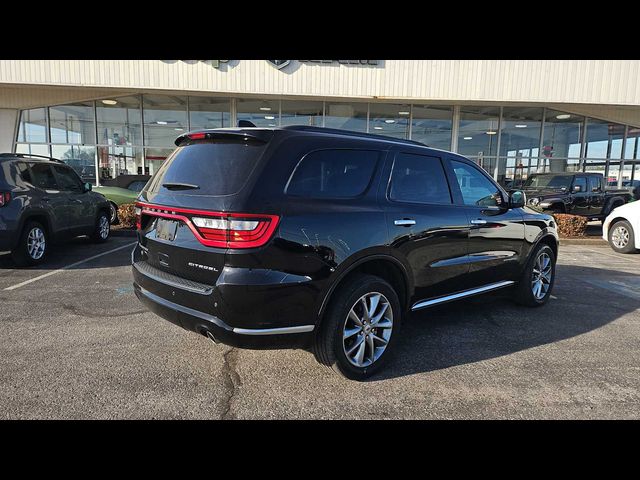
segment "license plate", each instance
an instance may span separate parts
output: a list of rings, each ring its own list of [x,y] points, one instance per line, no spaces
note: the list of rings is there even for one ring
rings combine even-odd
[[[161,218],[158,218],[156,226],[156,237],[163,240],[169,241],[173,241],[175,238],[178,222]]]

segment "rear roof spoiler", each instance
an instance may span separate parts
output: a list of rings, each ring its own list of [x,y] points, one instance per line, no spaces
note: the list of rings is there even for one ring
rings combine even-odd
[[[212,139],[216,138],[221,139],[251,139],[260,141],[266,143],[271,139],[274,133],[273,130],[257,128],[221,128],[219,129],[215,129],[194,131],[183,134],[177,137],[175,141],[175,146],[180,146],[184,141],[191,140],[197,140]]]

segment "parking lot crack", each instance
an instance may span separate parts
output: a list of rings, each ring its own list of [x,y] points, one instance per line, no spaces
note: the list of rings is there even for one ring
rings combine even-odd
[[[236,370],[238,351],[234,348],[230,348],[223,356],[224,362],[222,368],[223,380],[225,388],[225,397],[223,405],[224,411],[221,418],[224,419],[234,419],[235,415],[231,412],[233,401],[237,393],[237,389],[242,383],[239,375]]]

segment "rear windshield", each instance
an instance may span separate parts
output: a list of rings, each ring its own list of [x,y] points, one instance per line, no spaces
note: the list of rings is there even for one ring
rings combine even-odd
[[[239,192],[246,182],[266,147],[266,143],[250,140],[216,140],[212,140],[179,147],[170,155],[153,177],[149,183],[148,190],[154,192],[168,192],[192,195],[210,195],[214,196],[231,195]]]

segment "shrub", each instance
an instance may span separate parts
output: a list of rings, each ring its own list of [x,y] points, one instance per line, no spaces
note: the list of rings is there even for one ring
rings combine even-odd
[[[559,235],[563,237],[582,237],[586,236],[587,218],[575,215],[557,213],[553,215],[556,221]]]
[[[118,207],[119,227],[130,228],[136,226],[136,221],[134,208],[134,204],[123,204]]]

